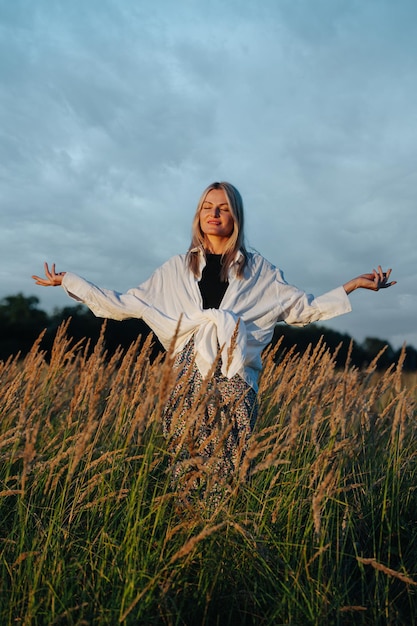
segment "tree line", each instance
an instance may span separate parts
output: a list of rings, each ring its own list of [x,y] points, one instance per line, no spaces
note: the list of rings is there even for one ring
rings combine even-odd
[[[85,338],[90,340],[91,349],[95,344],[102,330],[103,320],[94,316],[84,305],[79,304],[56,309],[52,313],[48,313],[39,308],[39,299],[35,296],[27,296],[19,293],[3,298],[0,302],[0,360],[5,360],[14,355],[24,356],[31,348],[35,340],[44,332],[41,346],[47,355],[52,346],[57,329],[61,323],[70,318],[68,333],[75,341]],[[272,343],[281,342],[277,356],[295,346],[297,351],[303,353],[310,345],[315,347],[322,337],[326,345],[332,352],[338,348],[336,359],[337,366],[344,367],[350,349],[350,363],[360,368],[365,367],[384,349],[378,361],[378,368],[384,369],[397,362],[401,350],[394,350],[386,340],[368,336],[362,343],[355,342],[348,334],[343,334],[320,325],[314,324],[301,328],[280,324],[276,327]],[[142,320],[132,319],[121,322],[107,320],[104,332],[106,347],[110,357],[119,346],[126,349],[141,335],[141,344],[152,331]],[[417,350],[412,346],[407,346],[404,370],[417,371]],[[154,336],[152,357],[158,355],[164,349]]]

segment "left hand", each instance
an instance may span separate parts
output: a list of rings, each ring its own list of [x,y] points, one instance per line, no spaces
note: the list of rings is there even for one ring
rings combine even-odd
[[[377,270],[373,269],[372,273],[363,274],[347,282],[344,286],[346,293],[350,293],[356,289],[361,288],[377,291],[387,288],[396,284],[397,281],[389,281],[392,269],[388,269],[387,272],[383,272],[382,267],[379,265]]]

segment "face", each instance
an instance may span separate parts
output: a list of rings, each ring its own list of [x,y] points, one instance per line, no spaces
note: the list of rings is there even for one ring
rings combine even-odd
[[[226,195],[223,189],[212,189],[207,194],[200,211],[200,228],[210,243],[216,243],[227,240],[233,232],[234,224],[234,220],[230,211]]]

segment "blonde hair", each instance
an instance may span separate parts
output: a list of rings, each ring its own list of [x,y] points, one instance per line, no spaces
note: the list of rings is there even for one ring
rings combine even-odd
[[[234,221],[233,231],[228,240],[226,248],[222,255],[222,261],[221,280],[226,283],[230,267],[234,261],[238,251],[241,251],[243,256],[239,259],[236,272],[238,278],[242,278],[245,266],[248,258],[246,249],[244,243],[244,220],[243,201],[239,192],[231,183],[225,182],[214,182],[207,187],[201,196],[193,219],[192,228],[192,240],[188,252],[188,264],[190,269],[197,278],[199,275],[199,250],[202,249],[205,255],[208,247],[206,238],[200,227],[200,212],[207,195],[212,190],[222,189],[225,193],[229,209]]]

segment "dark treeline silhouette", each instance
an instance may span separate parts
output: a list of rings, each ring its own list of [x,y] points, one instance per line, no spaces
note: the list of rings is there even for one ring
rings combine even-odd
[[[64,321],[70,319],[68,333],[75,341],[88,338],[93,348],[101,332],[103,320],[94,316],[84,305],[69,306],[55,310],[51,315],[38,308],[39,300],[36,296],[26,296],[20,293],[0,300],[0,359],[5,360],[11,356],[19,354],[23,357],[30,349],[41,333],[46,330],[41,346],[47,354],[53,343],[58,326]],[[326,345],[332,352],[339,347],[336,359],[337,365],[344,367],[351,342],[352,346],[350,363],[358,367],[366,366],[385,348],[378,361],[378,367],[383,370],[397,361],[401,350],[394,350],[387,341],[369,336],[361,344],[355,341],[347,334],[343,334],[320,325],[312,324],[303,328],[297,328],[281,324],[276,327],[272,344],[281,339],[280,352],[286,351],[295,345],[297,352],[304,352],[309,345],[315,346],[323,336]],[[105,330],[105,341],[108,354],[112,355],[118,346],[128,348],[140,335],[143,343],[151,331],[147,325],[141,320],[134,319],[121,322],[107,320]],[[407,345],[404,369],[410,371],[417,371],[417,349]],[[154,336],[152,358],[164,350]]]
[[[44,332],[40,347],[48,353],[52,347],[58,327],[65,321],[70,318],[67,334],[76,342],[85,338],[90,341],[90,350],[95,345],[102,329],[104,320],[96,317],[82,304],[55,309],[51,315],[38,308],[39,300],[36,296],[26,296],[19,293],[16,295],[8,296],[0,301],[0,360],[5,360],[12,355],[18,355],[23,356],[28,353],[36,339]],[[107,320],[105,326],[105,343],[108,354],[112,355],[119,345],[127,349],[141,335],[141,346],[151,331],[142,320],[133,319],[120,322]],[[154,337],[152,357],[154,357],[164,349]]]

